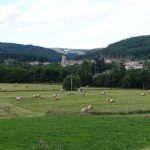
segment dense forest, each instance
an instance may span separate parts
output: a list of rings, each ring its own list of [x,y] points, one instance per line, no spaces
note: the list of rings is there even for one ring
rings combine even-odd
[[[37,56],[31,55],[22,54],[16,53],[10,53],[0,52],[0,61],[1,63],[13,60],[21,62],[30,62],[34,61],[47,62],[48,60],[48,58],[44,57]]]
[[[112,58],[110,59],[119,58],[145,58],[150,59],[150,35],[146,35],[148,36],[142,36],[134,37],[123,40],[120,41],[109,45],[106,48],[94,49],[93,50],[86,53],[86,55],[82,56],[77,57],[81,59],[85,58],[89,58],[92,59],[97,57],[98,56],[102,58]]]
[[[0,43],[0,56],[1,58],[5,57],[11,59],[22,60],[23,59],[27,61],[28,61],[27,55],[29,57],[29,61],[34,55],[33,61],[34,59],[38,60],[42,59],[43,61],[43,59],[47,60],[51,62],[53,61],[57,62],[55,61],[60,61],[61,59],[61,54],[51,49],[38,46],[29,45],[25,45],[12,43]],[[21,57],[25,57],[23,58],[21,59]],[[12,56],[13,58],[10,57]]]

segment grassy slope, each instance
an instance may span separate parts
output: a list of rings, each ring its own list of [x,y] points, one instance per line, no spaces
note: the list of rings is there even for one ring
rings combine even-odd
[[[150,126],[149,128],[150,122],[150,118],[138,117],[127,117],[115,116],[111,117],[109,116],[105,117],[93,116],[92,117],[88,116],[63,116],[65,117],[57,116],[53,116],[49,117],[42,117],[28,118],[6,119],[0,119],[0,149],[5,150],[29,150],[32,146],[39,147],[38,141],[43,140],[47,142],[51,146],[52,150],[59,144],[63,150],[128,150],[138,150],[150,146]]]
[[[101,89],[92,89],[88,88],[85,97],[81,97],[77,92],[73,95],[68,96],[67,93],[69,92],[64,92],[60,93],[60,99],[61,100],[57,101],[52,98],[52,94],[58,92],[58,91],[61,87],[61,85],[32,84],[28,84],[28,88],[26,88],[27,84],[17,84],[17,87],[14,87],[14,84],[0,84],[0,88],[1,87],[3,91],[0,92],[0,117],[23,116],[43,116],[48,110],[56,112],[80,112],[81,109],[86,106],[90,104],[94,106],[94,111],[107,111],[109,112],[126,111],[142,109],[150,109],[150,93],[146,93],[146,95],[144,96],[140,96],[140,91],[142,90],[131,90],[117,89],[119,90],[113,89],[109,89],[105,90],[106,94],[105,95],[101,95]],[[107,96],[108,97],[115,99],[115,103],[109,105],[106,101]],[[37,99],[33,99],[31,95],[38,93],[42,95],[41,98]],[[22,100],[18,101],[14,98],[17,96],[23,96]]]

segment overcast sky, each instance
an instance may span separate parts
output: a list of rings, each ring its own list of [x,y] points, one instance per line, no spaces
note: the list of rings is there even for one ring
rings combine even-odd
[[[145,35],[150,34],[150,0],[0,0],[0,42],[6,42],[37,45],[45,47],[88,48],[104,47],[111,43],[115,42],[119,40],[134,36]]]

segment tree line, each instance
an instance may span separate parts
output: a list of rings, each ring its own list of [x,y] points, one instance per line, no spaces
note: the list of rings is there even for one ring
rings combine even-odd
[[[145,68],[143,69],[137,69],[125,70],[124,66],[121,64],[119,64],[118,67],[114,68],[111,70],[107,72],[104,72],[100,74],[95,75],[93,78],[94,85],[100,87],[114,87],[131,88],[149,89],[150,89],[150,70]]]
[[[64,79],[70,75],[72,75],[80,79],[80,85],[83,86],[109,87],[113,87],[134,88],[138,88],[149,89],[150,87],[150,63],[149,61],[145,62],[144,68],[142,69],[130,70],[126,70],[124,65],[122,63],[114,62],[110,64],[106,64],[103,59],[96,59],[96,63],[91,63],[87,61],[84,61],[82,65],[78,65],[78,64],[71,66],[62,67],[60,64],[56,63],[52,63],[48,65],[39,65],[33,66],[26,63],[10,62],[12,63],[6,64],[0,64],[0,82],[3,83],[45,83],[62,83]]]

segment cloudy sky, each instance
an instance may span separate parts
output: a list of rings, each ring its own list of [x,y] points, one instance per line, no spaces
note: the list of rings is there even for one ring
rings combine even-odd
[[[89,48],[104,47],[113,42],[130,37],[135,36],[142,35],[146,35],[150,34],[150,0],[0,0],[0,42],[6,42],[37,45],[47,47]]]

